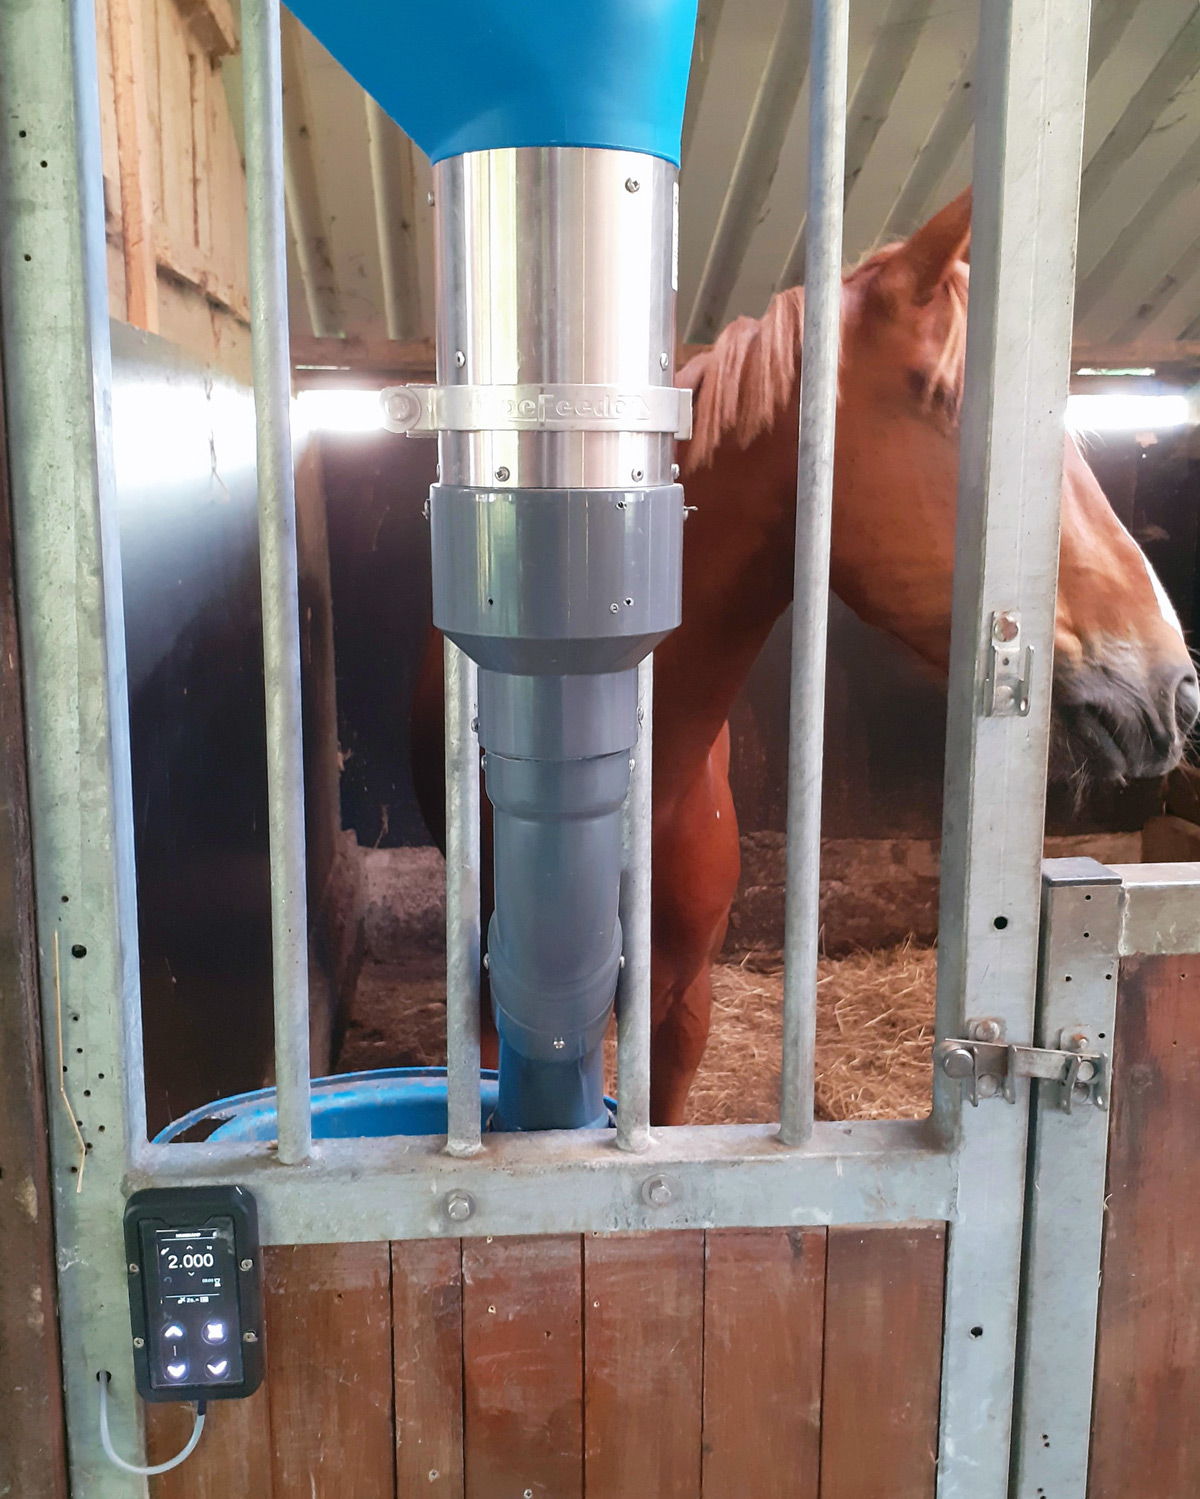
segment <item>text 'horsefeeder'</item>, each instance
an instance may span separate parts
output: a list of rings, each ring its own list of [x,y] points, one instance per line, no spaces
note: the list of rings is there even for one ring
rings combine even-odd
[[[490,985],[500,1038],[499,1127],[525,1130],[605,1124],[601,1049],[621,964],[621,819],[638,732],[637,666],[680,620],[683,493],[672,477],[673,444],[690,430],[690,394],[672,387],[677,272],[679,140],[695,16],[694,0],[623,0],[597,5],[475,3],[438,11],[304,0],[292,8],[433,159],[437,236],[437,385],[386,391],[387,424],[396,432],[438,434],[440,470],[430,498],[434,623],[478,665],[478,728],[494,816],[496,900],[488,940]],[[385,60],[407,54],[422,61],[400,78]]]

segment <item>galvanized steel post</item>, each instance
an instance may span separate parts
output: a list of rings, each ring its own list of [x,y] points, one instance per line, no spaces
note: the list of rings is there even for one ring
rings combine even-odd
[[[624,938],[624,955],[617,993],[618,1054],[618,1100],[616,1142],[621,1149],[638,1152],[649,1145],[651,998],[651,912],[653,657],[647,657],[638,667],[638,707],[639,735],[623,819],[623,868],[619,915]]]
[[[447,1151],[452,1155],[471,1155],[481,1147],[480,1063],[480,758],[477,731],[477,670],[474,663],[448,638],[444,643],[446,839],[447,1078],[448,1110]]]
[[[295,501],[291,427],[291,375],[287,304],[280,15],[278,0],[243,0],[242,31],[251,318],[257,432],[260,554],[266,711],[276,1077],[279,1159],[287,1164],[302,1161],[311,1153],[311,1134],[304,772]]]
[[[811,1133],[819,929],[820,847],[827,626],[842,281],[841,273],[848,27],[848,0],[815,0],[812,15],[808,237],[800,408],[789,740],[784,1009],[780,1138],[787,1145],[800,1145]]]

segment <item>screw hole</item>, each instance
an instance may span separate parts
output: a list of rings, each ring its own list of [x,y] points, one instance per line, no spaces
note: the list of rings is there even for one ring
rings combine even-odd
[[[24,139],[27,137],[27,131],[23,129],[18,131],[19,138]]]
[[[1084,895],[1085,901],[1091,901],[1093,896],[1089,893]]]
[[[1090,931],[1083,931],[1083,938],[1086,939],[1090,938]]]
[[[984,1330],[982,1326],[977,1325],[970,1328],[970,1336],[974,1339],[982,1338]]]
[[[99,1080],[104,1080],[106,1075],[102,1072],[98,1072],[97,1076]]]
[[[87,948],[82,944],[74,944],[71,949],[71,955],[77,959],[83,959],[87,954]]]
[[[48,162],[45,160],[40,160],[40,168],[45,168],[48,166]]]
[[[1098,1033],[1098,1038],[1102,1040],[1106,1038],[1106,1033]]]
[[[1072,982],[1072,975],[1064,975],[1064,982]]]
[[[487,602],[488,607],[494,607],[494,600],[492,597],[488,597]]]
[[[1005,930],[1009,924],[1006,916],[1001,915],[994,918],[993,923],[993,927],[998,930]]]
[[[64,894],[60,897],[61,903],[68,904],[70,899],[69,895]]]
[[[1111,981],[1114,975],[1110,972],[1105,974],[1105,980]]]
[[[32,255],[26,252],[23,257],[24,261],[28,263],[32,261]]]
[[[83,1097],[91,1097],[91,1090],[85,1089],[83,1093]]]
[[[106,1131],[106,1126],[102,1124],[98,1126],[98,1132],[102,1133]]]

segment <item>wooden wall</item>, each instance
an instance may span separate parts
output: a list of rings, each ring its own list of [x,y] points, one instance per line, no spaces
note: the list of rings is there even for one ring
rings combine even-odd
[[[146,331],[157,332],[193,355],[243,379],[249,375],[248,290],[244,173],[240,148],[221,70],[221,60],[237,51],[238,37],[231,0],[96,0],[100,69],[101,120],[112,315]]]
[[[253,1401],[210,1407],[210,1428],[189,1464],[152,1484],[154,1499],[222,1499],[237,1493],[268,1499],[382,1499],[421,1493],[446,1499],[783,1499],[921,1499],[933,1499],[945,1230],[940,1224],[884,1228],[848,1228],[419,1242],[273,1249],[268,1254],[267,1383]],[[151,1460],[177,1451],[190,1419],[186,1410],[158,1406],[151,1411]]]

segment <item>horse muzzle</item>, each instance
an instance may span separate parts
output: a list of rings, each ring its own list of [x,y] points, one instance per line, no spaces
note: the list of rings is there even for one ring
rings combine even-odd
[[[1142,674],[1109,664],[1089,663],[1056,671],[1050,766],[1051,779],[1064,780],[1081,777],[1116,785],[1130,779],[1162,777],[1181,762],[1189,734],[1200,715],[1200,687],[1195,669],[1189,663],[1172,663]]]

